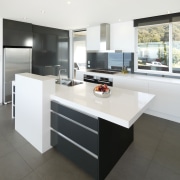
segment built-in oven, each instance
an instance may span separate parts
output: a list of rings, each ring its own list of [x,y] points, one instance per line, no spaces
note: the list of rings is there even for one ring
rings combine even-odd
[[[87,82],[93,83],[97,83],[96,76],[90,75],[88,75],[84,74],[84,81]]]
[[[113,79],[111,78],[96,76],[92,75],[88,75],[84,74],[84,81],[87,82],[99,84],[105,84],[109,86],[113,86]]]
[[[97,83],[100,84],[105,84],[109,86],[113,86],[113,79],[112,78],[100,77],[96,77],[97,79]]]

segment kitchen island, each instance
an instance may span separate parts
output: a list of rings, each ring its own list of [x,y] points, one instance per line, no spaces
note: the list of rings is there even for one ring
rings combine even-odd
[[[111,96],[108,98],[98,98],[93,94],[93,90],[96,85],[91,83],[84,82],[83,84],[70,87],[56,84],[55,93],[50,96],[51,100],[54,100],[60,102],[69,107],[74,108],[81,111],[107,120],[118,125],[128,128],[130,128],[142,113],[147,109],[149,104],[154,97],[155,96],[151,94],[134,91],[114,87],[110,87],[111,91]]]
[[[111,96],[107,98],[101,98],[94,96],[93,89],[96,85],[95,84],[85,83],[71,87],[70,87],[53,83],[48,77],[42,80],[43,82],[50,83],[50,86],[46,85],[46,100],[49,94],[49,101],[46,101],[46,108],[41,112],[49,112],[50,115],[46,117],[45,121],[46,127],[43,132],[44,136],[48,137],[49,135],[51,145],[86,171],[95,179],[104,179],[116,163],[126,150],[133,140],[133,125],[134,123],[148,107],[150,103],[153,99],[155,95],[124,89],[111,87]],[[39,77],[38,75],[28,75],[27,73],[17,75],[16,82],[16,94],[22,93],[26,93],[26,86],[23,91],[17,86],[24,82],[25,80],[26,84],[29,78],[32,84],[28,86],[28,92],[36,88],[32,82],[37,80],[35,79]],[[20,100],[16,99],[18,108],[17,106],[15,124],[19,125],[18,121],[22,121],[20,114],[20,108],[24,115],[28,110],[25,103],[27,103],[30,109],[30,102],[26,102],[27,93],[22,104],[20,104]],[[18,132],[23,135],[21,132],[22,124],[21,127],[15,126]],[[26,120],[23,116],[24,126],[26,125]],[[35,123],[33,128],[37,128]],[[27,127],[23,127],[23,132]],[[48,91],[49,87],[52,91]],[[37,124],[39,124],[38,119],[37,120]],[[33,145],[33,142],[29,142]]]

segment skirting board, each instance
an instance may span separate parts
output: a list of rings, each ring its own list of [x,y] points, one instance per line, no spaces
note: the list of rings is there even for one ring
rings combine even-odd
[[[145,114],[147,114],[158,117],[168,120],[175,122],[180,123],[180,117],[175,116],[163,113],[155,111],[148,109],[145,111]]]

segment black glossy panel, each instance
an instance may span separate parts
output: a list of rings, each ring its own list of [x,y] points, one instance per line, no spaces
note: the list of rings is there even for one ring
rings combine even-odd
[[[98,154],[98,135],[68,120],[63,118],[64,117],[58,116],[58,115],[51,112],[51,127],[53,128],[64,135],[76,142],[90,151],[96,154]]]
[[[32,72],[36,74],[45,75],[58,75],[59,68],[56,66],[60,64],[62,69],[66,69],[66,72],[62,72],[68,77],[69,77],[69,31],[65,30],[58,29],[40,26],[33,25],[33,36],[32,67]]]
[[[127,67],[131,68],[131,71],[133,74],[134,70],[134,53],[130,52],[125,53],[115,52],[103,52],[105,53],[99,52],[87,52],[87,69],[98,70],[105,70],[108,72],[104,72],[102,73],[107,73],[112,71],[115,72],[120,72],[124,66]]]
[[[133,130],[133,126],[129,129],[115,124],[99,118],[99,165],[99,179],[102,180],[104,179],[111,170],[113,167],[117,162],[121,156],[122,156],[129,146],[133,141],[133,136],[134,131]]]
[[[131,68],[131,73],[135,72],[134,71],[134,53],[123,53],[124,55],[124,66],[128,68]]]
[[[76,163],[76,164],[87,172],[96,179],[97,179],[98,173],[98,160],[93,157],[73,144],[69,142],[68,141],[57,134],[55,132],[51,131],[51,145],[55,147],[58,151],[62,153],[71,160]]]
[[[54,28],[41,26],[35,25],[33,25],[33,32],[38,33],[45,34],[49,35],[47,34],[56,35],[61,38],[69,38],[69,31],[67,30],[63,30]]]
[[[32,32],[32,24],[28,23],[21,22],[4,19],[3,20],[3,46],[6,47],[32,47],[33,43]]]
[[[95,53],[89,52],[87,54],[87,69],[108,69],[108,53],[97,53],[99,52]]]
[[[51,102],[51,109],[56,112],[65,116],[84,125],[97,131],[98,131],[98,120],[91,117],[87,115],[77,111],[69,108],[60,104],[56,103],[58,102],[52,101]]]
[[[87,53],[87,69],[95,69],[96,67],[96,53]]]
[[[121,71],[123,66],[123,53],[108,53],[108,69],[111,70],[117,71]]]

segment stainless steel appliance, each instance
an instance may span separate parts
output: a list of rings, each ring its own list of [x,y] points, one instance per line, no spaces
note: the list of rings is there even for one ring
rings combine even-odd
[[[113,79],[111,78],[101,77],[92,75],[88,75],[84,74],[84,79],[82,79],[86,82],[94,83],[99,84],[105,84],[109,86],[113,86]]]
[[[3,54],[4,52],[3,65],[3,103],[6,104],[10,102],[11,102],[12,88],[12,81],[15,80],[15,74],[19,73],[30,72],[31,72],[31,67],[32,53],[32,49],[30,48],[4,48]]]

